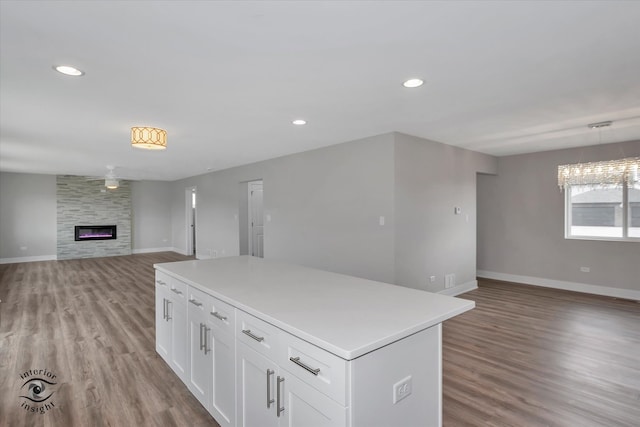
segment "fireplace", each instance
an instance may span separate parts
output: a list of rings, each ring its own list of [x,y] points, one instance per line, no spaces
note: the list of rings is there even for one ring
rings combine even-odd
[[[96,240],[107,240],[116,239],[116,225],[89,225],[87,226],[75,226],[75,241]]]

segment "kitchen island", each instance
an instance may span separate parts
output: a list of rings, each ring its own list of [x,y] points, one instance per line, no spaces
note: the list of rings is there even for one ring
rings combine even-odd
[[[221,426],[392,426],[440,426],[442,409],[441,348],[441,322],[474,308],[475,302],[324,271],[247,256],[156,264],[156,349]]]

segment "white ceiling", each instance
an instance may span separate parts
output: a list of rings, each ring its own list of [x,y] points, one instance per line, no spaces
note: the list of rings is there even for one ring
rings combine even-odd
[[[58,174],[99,175],[106,172],[105,165],[117,165],[116,173],[125,178],[172,180],[378,134],[397,131],[498,156],[594,144],[640,139],[640,1],[495,2],[307,1],[292,2],[130,1],[1,1],[0,6],[0,171]],[[155,126],[168,130],[168,149],[159,153],[130,148],[129,135],[131,126]],[[87,73],[75,79],[52,71],[53,64],[72,64]],[[404,89],[400,83],[411,76],[425,79],[425,85],[417,89]],[[613,119],[613,126],[599,133],[585,127],[588,123]],[[294,118],[306,118],[307,126],[292,126]]]

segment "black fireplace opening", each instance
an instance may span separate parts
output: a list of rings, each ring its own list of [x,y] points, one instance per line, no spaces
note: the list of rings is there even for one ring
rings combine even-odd
[[[117,238],[116,231],[116,225],[90,225],[86,226],[75,226],[75,241],[96,240],[109,240]]]

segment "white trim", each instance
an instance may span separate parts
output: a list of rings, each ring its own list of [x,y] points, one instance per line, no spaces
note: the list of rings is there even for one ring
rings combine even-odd
[[[157,252],[177,252],[176,248],[170,247],[160,247],[156,248],[150,248],[134,249],[132,250],[132,254],[154,253]]]
[[[478,288],[477,284],[477,280],[474,280],[449,288],[436,292],[439,294],[451,296],[456,296],[464,293]]]
[[[517,275],[481,270],[477,270],[477,277],[513,282],[524,284],[572,291],[606,296],[632,300],[640,301],[640,290],[636,290],[610,287],[557,280],[544,278]]]
[[[194,255],[193,251],[194,241],[194,229],[197,235],[197,215],[198,205],[197,186],[191,186],[186,188],[185,189],[185,222],[186,232],[185,236],[186,242],[186,253],[182,253],[188,257]],[[196,203],[195,210],[193,207],[193,193],[196,193]],[[198,251],[197,248],[198,239],[195,235],[196,255]]]
[[[188,256],[185,250],[180,248],[173,247],[168,249],[170,251],[172,251],[182,255]]]
[[[0,264],[22,263],[29,262],[46,261],[57,260],[57,255],[45,255],[41,256],[20,257],[12,258],[0,258]]]

